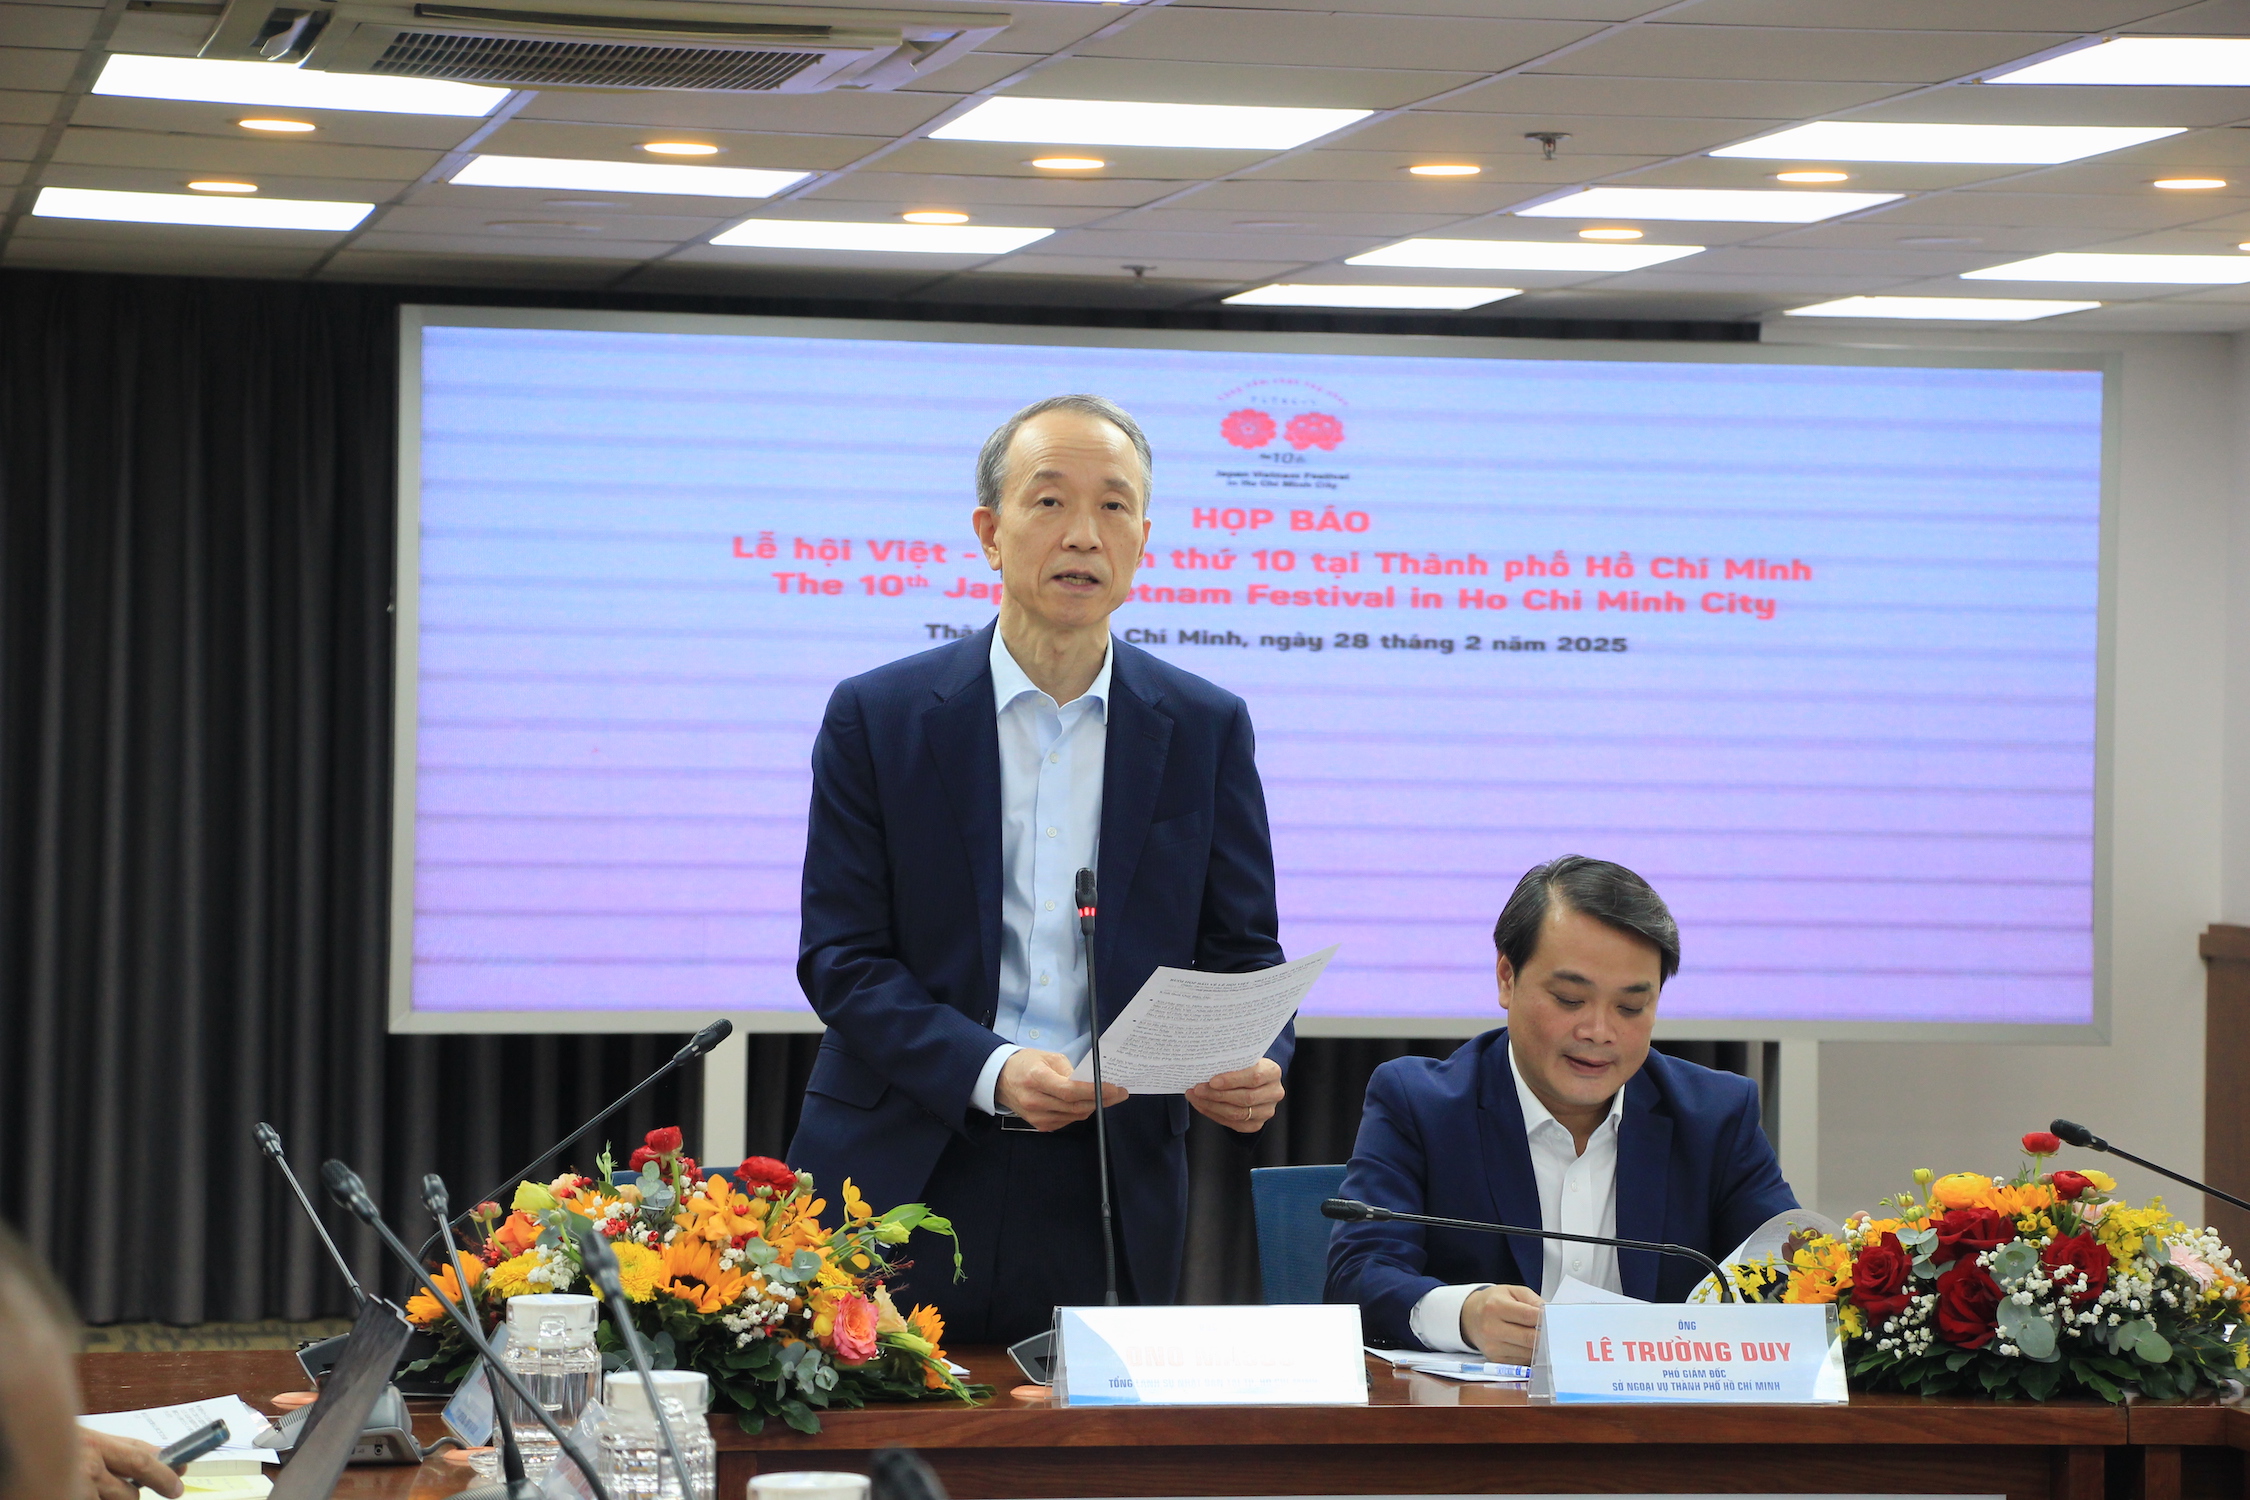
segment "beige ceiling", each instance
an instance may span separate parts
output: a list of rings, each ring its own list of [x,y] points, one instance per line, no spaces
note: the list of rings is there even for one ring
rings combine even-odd
[[[1485,312],[1575,318],[1759,319],[1838,294],[2056,296],[2109,304],[2048,323],[2172,331],[2250,329],[2250,289],[1962,282],[1959,273],[2042,252],[2072,250],[2231,254],[2250,234],[2250,89],[1997,87],[1975,81],[1998,66],[2093,34],[2250,35],[2250,0],[1672,0],[1347,0],[1142,1],[987,0],[1013,22],[984,48],[906,90],[778,96],[543,91],[509,98],[501,122],[290,110],[319,127],[307,137],[258,137],[236,126],[241,107],[95,97],[86,91],[109,51],[192,56],[211,22],[188,0],[0,0],[0,262],[9,266],[715,294],[1190,308],[1268,280],[1524,285],[1527,294]],[[1706,254],[1619,276],[1376,270],[1344,266],[1343,259],[1409,235],[1569,241],[1586,222],[1510,214],[1576,184],[1761,187],[1782,163],[1710,159],[1710,149],[1810,119],[2183,126],[2186,135],[2052,169],[1855,164],[1851,188],[1904,193],[1899,202],[1814,226],[1644,223],[1650,242],[1708,245]],[[1360,124],[1290,153],[1097,147],[1104,171],[1062,178],[1029,167],[1030,147],[926,139],[934,127],[993,92],[1081,98],[1359,107],[1376,112]],[[804,169],[816,175],[772,200],[452,187],[467,151],[648,162],[641,142],[684,132],[725,148],[713,165]],[[118,225],[30,217],[40,186],[172,191],[208,174],[253,179],[266,196],[376,201],[379,209],[350,234]],[[1055,228],[1025,251],[990,259],[734,249],[707,242],[745,217],[884,220],[917,207],[962,210],[981,223]],[[2236,179],[2218,193],[2159,192],[2150,180],[2188,171]],[[1435,159],[1478,164],[1478,177],[1424,180],[1405,168]],[[1530,131],[1568,132],[1552,162]]]

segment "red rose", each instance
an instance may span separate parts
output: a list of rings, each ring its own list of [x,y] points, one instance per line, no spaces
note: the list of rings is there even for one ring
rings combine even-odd
[[[772,1157],[754,1156],[745,1159],[733,1174],[737,1190],[750,1195],[760,1187],[770,1188],[776,1197],[784,1196],[798,1184],[795,1172],[783,1162]]]
[[[679,1151],[683,1143],[683,1134],[678,1126],[660,1128],[647,1133],[646,1144],[656,1155],[670,1155]]]
[[[2091,1235],[2067,1236],[2058,1235],[2042,1251],[2042,1262],[2060,1290],[2071,1286],[2075,1278],[2083,1278],[2070,1293],[2074,1306],[2083,1307],[2093,1302],[2105,1289],[2113,1258],[2111,1250],[2097,1243]]]
[[[2062,1143],[2056,1135],[2043,1131],[2034,1131],[2024,1135],[2021,1142],[2023,1149],[2028,1153],[2035,1155],[2050,1155],[2060,1151]]]
[[[2089,1178],[2074,1171],[2065,1169],[2054,1172],[2049,1180],[2058,1198],[2067,1201],[2077,1199],[2094,1185]]]
[[[1953,1210],[1942,1216],[1934,1226],[1939,1238],[1939,1249],[1933,1258],[1940,1262],[1973,1257],[1978,1253],[1994,1249],[2017,1238],[2016,1226],[2010,1217],[1988,1208],[1973,1207]]]
[[[1948,1343],[1966,1349],[1982,1348],[1992,1340],[1996,1331],[1996,1309],[2002,1293],[1986,1269],[1969,1259],[1961,1259],[1938,1277],[1936,1285],[1938,1297],[1935,1314],[1939,1335]]]
[[[1912,1260],[1894,1233],[1886,1232],[1876,1242],[1863,1246],[1853,1264],[1851,1299],[1867,1316],[1871,1326],[1894,1316],[1908,1305],[1911,1296],[1906,1289],[1911,1274]]]
[[[644,1166],[656,1160],[659,1153],[651,1147],[645,1146],[635,1150],[629,1159],[628,1166],[633,1173],[638,1174]]]

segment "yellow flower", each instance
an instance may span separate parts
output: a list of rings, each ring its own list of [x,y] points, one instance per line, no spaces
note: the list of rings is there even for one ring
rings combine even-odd
[[[873,1217],[873,1211],[863,1196],[850,1179],[846,1178],[843,1187],[844,1208],[847,1219],[851,1221],[863,1221]]]
[[[2115,1179],[2109,1174],[2097,1169],[2088,1168],[2081,1170],[2080,1175],[2085,1176],[2096,1189],[2106,1194],[2115,1191],[2116,1185]]]
[[[665,1280],[665,1259],[659,1253],[633,1241],[615,1241],[612,1247],[617,1259],[623,1288],[628,1300],[636,1303],[649,1301]]]
[[[1783,1299],[1785,1303],[1808,1304],[1833,1303],[1850,1283],[1852,1256],[1848,1246],[1819,1237],[1799,1250],[1793,1258],[1794,1269]]]
[[[531,1272],[544,1264],[544,1257],[536,1250],[528,1250],[503,1262],[492,1270],[488,1276],[485,1291],[489,1298],[506,1299],[533,1291],[528,1279]]]
[[[751,1213],[752,1201],[747,1196],[732,1190],[724,1178],[706,1179],[703,1192],[688,1198],[675,1219],[691,1233],[715,1245],[730,1243],[738,1237],[758,1232],[758,1221]]]
[[[1947,1209],[1974,1207],[1998,1208],[1995,1186],[1991,1178],[1980,1173],[1952,1173],[1940,1178],[1931,1186],[1930,1192],[1934,1202]]]
[[[704,1314],[720,1313],[738,1301],[748,1281],[741,1273],[721,1267],[717,1250],[707,1242],[684,1233],[668,1243],[662,1253],[664,1290]]]
[[[910,1333],[927,1344],[928,1351],[924,1374],[925,1387],[929,1389],[944,1389],[948,1385],[942,1369],[945,1356],[941,1343],[944,1327],[943,1319],[936,1308],[925,1304],[917,1306],[905,1319]]]
[[[1999,1184],[1993,1187],[1994,1205],[2001,1213],[2020,1221],[2032,1219],[2053,1206],[2056,1200],[2053,1188],[2048,1184],[2034,1182],[2018,1186]]]
[[[874,1290],[873,1299],[878,1311],[877,1331],[879,1335],[895,1334],[904,1331],[908,1326],[904,1317],[898,1312],[886,1286],[879,1285]]]
[[[430,1326],[447,1315],[438,1302],[426,1291],[418,1291],[410,1299],[404,1310],[408,1321],[418,1326]],[[457,1304],[461,1302],[461,1290],[453,1266],[439,1268],[433,1279],[447,1298]],[[482,1262],[472,1257],[462,1255],[460,1262],[471,1291],[475,1291],[484,1277],[485,1268]]]
[[[1841,1307],[1839,1314],[1839,1326],[1845,1337],[1856,1338],[1862,1335],[1865,1326],[1863,1317],[1859,1309],[1854,1305],[1846,1304]]]

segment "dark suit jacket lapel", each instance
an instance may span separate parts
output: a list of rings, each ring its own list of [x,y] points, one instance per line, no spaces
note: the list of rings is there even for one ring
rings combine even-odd
[[[1463,1165],[1475,1169],[1474,1180],[1489,1186],[1487,1207],[1473,1217],[1515,1225],[1544,1227],[1537,1183],[1528,1144],[1527,1128],[1508,1058],[1508,1036],[1504,1029],[1484,1054],[1478,1080],[1479,1108],[1479,1143],[1485,1160]],[[1515,1260],[1521,1284],[1539,1292],[1543,1263],[1541,1240],[1510,1237],[1506,1242]]]
[[[1000,772],[997,743],[996,704],[989,659],[996,622],[956,648],[954,660],[944,663],[931,687],[936,701],[923,712],[924,728],[964,850],[977,901],[985,984],[982,994],[987,1013],[978,1018],[988,1024],[997,999],[1001,951],[1001,887]]]
[[[1619,1238],[1661,1242],[1670,1238],[1665,1232],[1672,1120],[1658,1110],[1662,1094],[1645,1067],[1627,1084],[1624,1107],[1620,1118],[1616,1180],[1616,1233]],[[1654,1252],[1619,1251],[1622,1290],[1626,1295],[1646,1301],[1655,1301],[1659,1258]]]
[[[1097,867],[1100,900],[1112,912],[1121,911],[1145,845],[1164,774],[1173,720],[1161,710],[1162,691],[1144,667],[1143,652],[1113,640],[1110,693],[1107,705],[1102,809]],[[1102,974],[1112,973],[1123,924],[1113,919],[1097,923],[1096,958]],[[1099,993],[1103,1018],[1113,1018],[1134,996],[1118,987],[1103,986]]]

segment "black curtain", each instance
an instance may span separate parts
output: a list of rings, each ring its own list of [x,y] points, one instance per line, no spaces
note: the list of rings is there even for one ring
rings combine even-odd
[[[523,294],[0,271],[0,1125],[17,1183],[4,1211],[62,1276],[89,1322],[295,1319],[343,1311],[344,1289],[250,1130],[271,1121],[308,1179],[328,1155],[356,1165],[395,1221],[419,1231],[418,1182],[436,1169],[463,1202],[656,1066],[682,1039],[668,1036],[391,1036],[385,1026],[396,310],[401,301],[592,302]],[[1306,1040],[1283,1116],[1253,1141],[1196,1121],[1188,1295],[1197,1300],[1250,1300],[1257,1284],[1244,1176],[1251,1165],[1345,1159],[1368,1073],[1385,1058],[1453,1043]],[[751,1149],[778,1155],[789,1136],[817,1037],[752,1038]],[[654,1125],[700,1119],[693,1068],[652,1092],[602,1134],[628,1146]],[[357,1224],[339,1236],[362,1276],[400,1291]],[[719,311],[806,310],[701,301]]]

